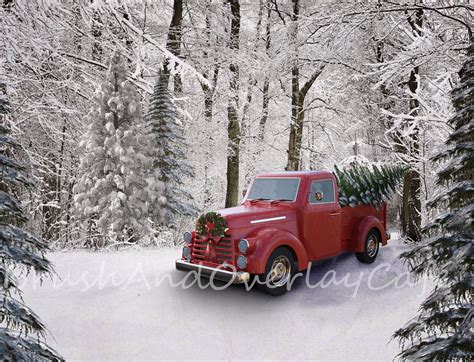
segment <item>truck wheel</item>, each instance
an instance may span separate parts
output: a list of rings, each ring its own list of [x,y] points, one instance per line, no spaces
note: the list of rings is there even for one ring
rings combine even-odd
[[[294,256],[286,247],[280,247],[275,249],[268,259],[266,266],[265,273],[260,275],[258,287],[268,294],[276,296],[284,294],[288,291],[287,284],[291,279],[295,271],[295,267],[296,265]]]
[[[368,233],[365,243],[364,250],[363,252],[356,252],[356,256],[359,261],[365,263],[369,264],[374,262],[378,253],[379,249],[380,239],[377,231],[373,229]]]

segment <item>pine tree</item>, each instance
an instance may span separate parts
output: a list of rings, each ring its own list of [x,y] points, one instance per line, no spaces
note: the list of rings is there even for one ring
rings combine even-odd
[[[154,167],[160,171],[160,179],[166,186],[167,209],[166,222],[172,222],[177,215],[194,216],[196,211],[189,201],[193,199],[191,195],[182,188],[183,180],[187,177],[193,176],[193,171],[190,165],[186,162],[186,158],[183,151],[187,146],[183,133],[182,125],[179,120],[177,108],[168,87],[168,83],[160,72],[153,93],[150,99],[149,111],[146,117],[148,126],[153,140],[153,147],[151,155],[154,161]]]
[[[339,202],[342,207],[348,206],[353,207],[362,204],[368,204],[377,207],[390,198],[396,187],[403,177],[406,168],[399,165],[389,166],[391,165],[383,165],[379,166],[375,165],[369,166],[357,164],[356,163],[342,170],[335,166],[335,175],[339,188]]]
[[[23,303],[20,290],[13,272],[23,270],[29,271],[33,270],[37,273],[46,275],[52,272],[51,264],[45,257],[44,253],[48,250],[48,245],[21,229],[21,225],[28,220],[18,200],[13,193],[21,187],[27,187],[32,186],[24,174],[25,167],[10,158],[11,150],[20,147],[9,135],[9,131],[5,126],[6,117],[9,110],[9,106],[6,96],[6,84],[0,81],[0,239],[1,243],[0,256],[0,286],[1,290],[0,301],[0,355],[3,360],[62,360],[58,353],[43,342],[46,332],[45,326],[34,312]]]
[[[434,161],[450,160],[438,174],[437,184],[447,186],[447,191],[431,200],[429,206],[433,209],[446,210],[423,229],[425,237],[420,244],[402,255],[417,278],[427,274],[434,278],[437,285],[434,290],[422,304],[418,315],[395,333],[395,337],[401,342],[403,349],[401,356],[409,359],[474,360],[473,305],[472,301],[473,287],[473,249],[474,229],[473,225],[474,213],[473,199],[474,193],[474,109],[474,39],[471,38],[466,61],[460,71],[460,84],[452,91],[452,100],[455,110],[455,115],[449,122],[455,130],[448,137],[446,150],[434,157]]]
[[[80,143],[81,157],[79,179],[74,189],[76,207],[79,219],[92,221],[104,235],[116,237],[120,241],[136,241],[137,237],[152,234],[152,224],[149,219],[160,220],[163,216],[163,210],[166,200],[163,195],[165,185],[158,179],[159,169],[153,169],[151,159],[145,155],[150,144],[146,132],[141,109],[140,96],[134,87],[126,78],[127,70],[119,53],[115,52],[111,58],[108,72],[105,80],[97,91],[94,100],[95,104],[86,118],[89,126]]]

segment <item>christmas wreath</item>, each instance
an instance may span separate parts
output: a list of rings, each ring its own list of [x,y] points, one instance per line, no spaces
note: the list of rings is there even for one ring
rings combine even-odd
[[[208,213],[201,215],[198,219],[196,226],[196,231],[198,235],[204,236],[219,237],[223,237],[228,228],[226,219],[218,213],[214,212],[208,212]]]

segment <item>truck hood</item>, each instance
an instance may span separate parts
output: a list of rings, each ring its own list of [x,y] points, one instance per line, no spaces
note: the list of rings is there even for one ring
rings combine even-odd
[[[228,226],[231,229],[254,226],[260,226],[282,222],[292,221],[297,218],[293,209],[285,205],[281,205],[257,204],[255,205],[243,205],[235,207],[223,209],[218,211],[222,216],[226,218]]]

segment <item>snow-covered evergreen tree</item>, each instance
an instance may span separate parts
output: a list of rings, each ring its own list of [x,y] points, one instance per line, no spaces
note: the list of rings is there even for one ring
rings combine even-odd
[[[8,129],[4,126],[9,107],[6,95],[6,85],[0,81],[0,240],[1,244],[0,257],[0,358],[5,361],[44,360],[62,360],[59,354],[42,341],[46,333],[45,326],[34,312],[22,302],[20,290],[13,271],[25,270],[43,274],[50,274],[52,270],[50,262],[46,259],[44,253],[49,249],[45,243],[20,228],[27,219],[18,199],[14,195],[14,191],[21,187],[27,187],[31,185],[23,173],[25,169],[22,165],[10,158],[11,150],[20,146],[8,134]]]
[[[95,104],[86,118],[89,126],[80,143],[81,158],[78,184],[74,187],[76,207],[80,220],[92,220],[105,236],[115,236],[122,241],[132,240],[151,231],[152,220],[160,220],[163,216],[166,200],[163,195],[164,185],[159,179],[159,169],[152,167],[151,159],[145,155],[150,144],[149,138],[146,134],[140,103],[140,96],[134,87],[126,78],[127,71],[119,53],[115,52],[111,58],[106,79],[97,91],[94,100]]]
[[[425,238],[417,247],[401,255],[409,264],[412,272],[417,276],[427,275],[435,277],[436,288],[421,305],[419,315],[395,333],[404,348],[401,356],[408,359],[439,360],[474,360],[473,305],[472,301],[473,289],[473,278],[474,200],[474,70],[474,39],[471,38],[466,61],[460,72],[460,84],[452,91],[452,99],[456,115],[449,121],[454,130],[448,137],[446,150],[434,157],[435,161],[450,160],[438,174],[438,185],[447,186],[447,191],[433,199],[430,203],[431,208],[446,210],[424,228]]]
[[[183,135],[183,129],[182,124],[179,119],[177,108],[174,102],[172,95],[168,89],[168,83],[160,72],[155,85],[153,93],[150,99],[149,111],[146,117],[148,126],[151,133],[153,146],[151,156],[154,162],[154,166],[160,173],[160,179],[166,186],[167,210],[166,221],[171,223],[177,215],[195,215],[195,208],[191,205],[192,196],[182,188],[184,179],[193,175],[193,171],[190,165],[187,163],[184,151],[187,146],[186,140]]]

